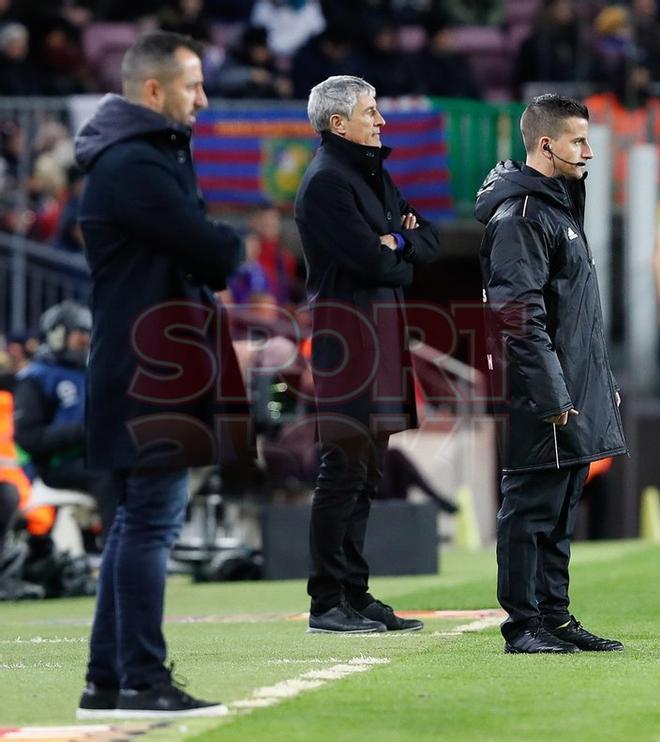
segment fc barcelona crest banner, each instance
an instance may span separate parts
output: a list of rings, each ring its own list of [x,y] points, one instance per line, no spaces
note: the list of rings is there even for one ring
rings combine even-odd
[[[292,104],[286,107],[209,109],[198,114],[194,143],[194,158],[200,183],[206,202],[211,210],[227,209],[242,210],[268,200],[286,208],[292,205],[301,178],[319,143],[319,138],[309,124],[304,104]],[[441,110],[431,109],[425,101],[417,109],[383,111],[387,123],[383,130],[382,141],[394,150],[387,162],[387,168],[405,198],[427,218],[438,220],[453,218],[454,214],[450,184],[444,118]]]

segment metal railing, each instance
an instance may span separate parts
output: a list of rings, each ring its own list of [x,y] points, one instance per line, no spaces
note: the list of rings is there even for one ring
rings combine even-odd
[[[0,333],[21,332],[36,328],[40,316],[46,308],[66,299],[87,303],[90,285],[88,269],[83,255],[69,254],[50,246],[30,241],[20,236],[0,232]]]
[[[0,332],[22,332],[36,328],[40,314],[49,306],[66,298],[86,300],[89,280],[83,255],[69,254],[50,246],[27,239],[23,233],[12,234],[0,231]],[[16,158],[14,173],[1,185],[2,197],[11,200],[13,209],[21,214],[30,211],[30,180],[34,163],[40,152],[40,147],[45,146],[43,125],[52,122],[62,123],[70,132],[68,100],[58,98],[24,98],[0,97],[0,121],[7,126],[12,123],[18,131],[14,154]]]

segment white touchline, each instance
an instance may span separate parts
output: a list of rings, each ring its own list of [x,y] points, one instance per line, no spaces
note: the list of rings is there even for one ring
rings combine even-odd
[[[310,670],[300,677],[305,679],[320,680],[332,680],[342,678],[349,674],[356,672],[361,672],[370,670],[372,666],[364,665],[346,665],[340,664],[326,669]]]
[[[388,664],[391,659],[359,656],[353,658],[347,662],[342,662],[327,668],[310,670],[294,678],[281,681],[271,686],[256,689],[250,698],[234,701],[229,704],[230,708],[236,710],[247,710],[275,705],[285,699],[294,697],[305,691],[321,687],[329,682],[343,678],[353,674],[368,671],[379,665]]]
[[[0,644],[47,644],[70,643],[88,643],[88,637],[57,637],[45,638],[40,636],[36,636],[29,639],[25,639],[19,636],[14,639],[6,639],[0,640]]]
[[[502,620],[502,616],[496,615],[494,616],[490,616],[461,625],[455,627],[449,631],[441,632],[437,631],[432,633],[432,636],[460,636],[466,633],[471,633],[481,631],[488,628],[499,626]]]
[[[330,662],[339,663],[343,660],[336,658],[320,658],[298,659],[279,658],[277,659],[273,659],[267,660],[266,664],[271,665],[279,665],[298,664],[302,665],[311,664],[326,664]]]
[[[61,726],[25,727],[13,729],[2,735],[2,740],[25,740],[28,742],[41,739],[51,742],[58,740],[71,742],[76,740],[89,739],[93,739],[92,734],[107,734],[112,733],[114,726],[106,724],[96,725],[75,725]]]
[[[501,616],[491,616],[485,618],[479,619],[457,627],[453,630],[463,633],[468,633],[475,632],[494,627],[499,626],[502,620]]]

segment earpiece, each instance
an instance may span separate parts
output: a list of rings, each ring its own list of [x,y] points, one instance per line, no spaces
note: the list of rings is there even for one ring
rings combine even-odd
[[[550,147],[549,143],[545,143],[543,146],[543,150],[549,152],[554,162],[554,158],[555,158],[569,165],[573,166],[586,167],[586,162],[581,161],[573,162],[565,159],[556,154]]]

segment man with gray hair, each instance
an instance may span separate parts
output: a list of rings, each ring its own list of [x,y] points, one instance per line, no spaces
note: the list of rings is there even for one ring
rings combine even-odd
[[[397,617],[392,609],[369,594],[369,569],[363,549],[371,500],[377,489],[390,434],[417,426],[411,360],[407,348],[402,288],[412,281],[412,263],[431,262],[439,256],[440,243],[437,231],[404,200],[383,164],[391,150],[381,144],[381,130],[386,122],[377,107],[374,88],[362,78],[334,75],[314,87],[308,99],[309,122],[321,136],[321,144],[302,181],[296,198],[295,213],[307,266],[307,289],[313,315],[312,359],[322,460],[313,500],[310,529],[311,570],[308,583],[311,605],[309,632],[419,631],[423,622]]]
[[[29,43],[30,35],[27,27],[20,22],[10,22],[0,27],[0,95],[15,96],[26,96],[43,94],[43,85],[35,68],[29,58]]]
[[[88,176],[80,206],[80,221],[92,277],[93,325],[87,391],[87,456],[90,468],[114,472],[120,502],[103,553],[85,689],[78,708],[78,718],[155,718],[165,716],[216,716],[227,712],[225,705],[194,699],[179,688],[165,665],[166,644],[161,630],[167,559],[183,524],[188,498],[188,467],[223,462],[237,451],[222,433],[234,410],[223,404],[220,390],[232,385],[233,397],[241,397],[240,374],[223,314],[212,292],[223,289],[242,258],[242,244],[235,231],[206,217],[189,151],[192,128],[198,111],[206,106],[199,44],[180,34],[157,32],[141,37],[125,55],[123,67],[124,96],[105,95],[91,119],[83,125],[75,140],[76,159]]]

